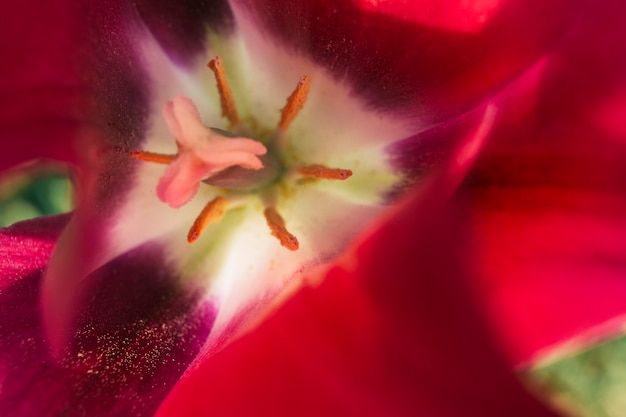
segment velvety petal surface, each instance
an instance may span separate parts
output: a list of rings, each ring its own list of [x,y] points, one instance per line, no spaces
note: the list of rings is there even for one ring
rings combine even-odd
[[[337,2],[324,0],[286,5],[279,0],[248,1],[233,0],[233,8],[238,20],[252,22],[249,26],[258,26],[264,34],[290,50],[307,57],[328,70],[335,79],[344,80],[371,106],[379,110],[403,114],[426,124],[447,119],[450,115],[464,112],[490,95],[544,53],[560,33],[561,25],[568,20],[568,2],[559,1],[545,2],[538,0],[478,1],[401,1],[385,2],[355,1]],[[462,21],[460,15],[475,22]]]
[[[374,113],[347,85],[335,82],[323,67],[274,43],[268,38],[258,40],[257,32],[235,16],[239,32],[209,27],[204,40],[198,44],[202,54],[188,56],[181,61],[172,57],[165,27],[151,23],[155,15],[144,16],[142,10],[124,2],[113,3],[94,19],[94,50],[99,52],[92,74],[96,140],[100,145],[93,148],[84,165],[86,172],[81,189],[85,191],[75,217],[62,237],[48,269],[43,296],[52,335],[63,334],[69,326],[72,307],[80,305],[78,290],[84,277],[112,259],[147,242],[161,242],[169,260],[176,262],[184,281],[210,287],[210,296],[221,301],[220,322],[226,324],[239,305],[262,300],[306,267],[324,262],[337,255],[359,229],[384,208],[384,190],[400,179],[385,159],[385,146],[409,135],[415,128],[404,117]],[[219,97],[206,62],[218,52],[222,56],[229,75],[242,115],[262,132],[273,129],[278,122],[280,109],[302,75],[310,75],[316,84],[308,104],[292,127],[292,153],[287,156],[301,163],[320,163],[353,169],[355,180],[347,184],[313,186],[305,190],[287,189],[290,198],[276,203],[290,229],[302,237],[302,249],[295,253],[286,252],[270,234],[262,214],[265,202],[253,196],[248,198],[246,209],[232,215],[230,220],[206,230],[198,244],[188,248],[185,239],[189,228],[206,203],[216,196],[216,190],[203,186],[191,202],[178,210],[171,209],[158,200],[155,189],[164,167],[140,163],[128,157],[129,151],[138,148],[171,154],[176,145],[161,115],[162,104],[181,93],[191,97],[198,106],[204,123],[210,126],[226,123],[219,115]],[[245,205],[235,196],[234,208]],[[316,208],[321,200],[328,202],[323,209]],[[249,252],[256,255],[243,257],[236,255]],[[362,145],[355,151],[354,143]]]
[[[470,296],[464,250],[465,239],[457,214],[448,201],[449,185],[436,183],[392,213],[353,250],[342,256],[331,269],[311,274],[286,302],[259,326],[205,361],[184,377],[160,409],[158,416],[177,416],[317,415],[405,416],[426,415],[449,416],[550,416],[554,415],[524,391],[494,347]]]
[[[625,31],[622,18],[626,13],[623,3],[611,0],[601,6],[591,2],[578,2],[578,14],[562,44],[549,58],[532,88],[525,90],[525,106],[513,101],[503,112],[509,114],[496,128],[494,137],[469,178],[461,198],[472,205],[472,231],[475,235],[476,263],[481,272],[481,289],[484,293],[488,315],[502,335],[511,358],[517,363],[530,360],[547,348],[584,333],[597,337],[596,327],[606,335],[618,330],[626,309],[626,251],[626,180],[626,132],[623,128],[626,115],[626,66]]]
[[[43,270],[56,239],[68,220],[67,215],[19,223],[0,232],[0,312],[3,319],[0,323],[0,411],[1,415],[30,416],[150,416],[197,354],[209,332],[214,316],[212,305],[202,300],[197,293],[181,291],[168,269],[155,268],[155,259],[163,257],[158,248],[146,245],[115,260],[91,275],[90,281],[99,283],[82,315],[70,345],[60,358],[53,359],[44,335],[39,304],[39,292]]]
[[[163,0],[141,0],[130,3],[124,0],[118,0],[118,4],[129,4],[136,8],[138,14],[162,46],[173,60],[180,63],[188,63],[193,60],[195,55],[202,52],[206,40],[205,33],[208,26],[214,31],[225,32],[232,31],[234,24],[232,13],[228,4],[227,0],[185,0],[174,2]]]
[[[5,57],[0,74],[0,120],[2,151],[0,155],[0,170],[38,158],[51,158],[63,161],[75,162],[77,158],[77,148],[76,137],[83,122],[77,111],[84,89],[79,72],[79,58],[76,52],[84,49],[82,15],[75,2],[65,0],[57,2],[11,2],[3,5],[3,22],[0,39],[0,55]]]
[[[210,301],[220,308],[216,328],[228,329],[242,306],[263,306],[290,278],[337,255],[368,222],[383,210],[384,192],[399,179],[384,156],[389,145],[474,107],[542,55],[558,33],[564,15],[561,2],[494,2],[482,22],[460,25],[423,16],[413,21],[394,9],[382,14],[359,3],[310,3],[299,9],[284,5],[236,3],[232,15],[218,2],[207,15],[191,12],[204,3],[182,2],[180,6],[157,3],[104,2],[95,12],[92,80],[97,145],[86,158],[81,205],[57,247],[44,287],[44,307],[48,313],[78,305],[78,296],[58,296],[64,291],[79,291],[83,285],[97,289],[86,293],[86,305],[102,306],[122,283],[100,279],[105,274],[139,276],[129,296],[149,288],[182,297],[164,301],[173,303],[175,344],[187,339],[192,344],[173,372],[165,371],[165,387],[177,378],[190,352],[197,353],[213,322],[212,312],[199,308]],[[460,262],[441,262],[442,253],[458,253],[451,232],[433,230],[427,216],[444,214],[415,201],[353,256],[363,265],[342,264],[314,290],[304,288],[270,321],[199,369],[223,377],[199,382],[201,390],[218,394],[199,406],[233,415],[233,399],[245,397],[238,388],[256,401],[240,401],[241,414],[250,414],[249,405],[290,408],[309,404],[300,388],[323,383],[322,400],[309,410],[381,414],[386,409],[409,415],[417,410],[455,416],[467,409],[477,415],[495,415],[509,411],[537,415],[548,414],[522,390],[497,357],[464,290],[449,283],[465,284]],[[239,86],[236,98],[261,125],[271,124],[299,77],[308,73],[320,86],[294,126],[295,150],[315,162],[332,163],[366,173],[360,187],[349,188],[351,198],[326,197],[324,186],[296,193],[298,198],[280,205],[291,228],[324,250],[304,249],[296,255],[287,254],[269,234],[261,216],[262,203],[232,213],[226,222],[206,230],[207,239],[192,248],[185,246],[186,229],[202,206],[215,194],[210,190],[199,191],[198,200],[176,212],[159,202],[154,192],[162,167],[142,166],[128,157],[128,152],[139,147],[164,153],[176,146],[159,116],[164,102],[181,93],[192,97],[210,126],[220,121],[217,95],[210,74],[198,82],[197,71],[215,53],[221,54]],[[78,347],[96,345],[106,353],[109,345],[100,346],[99,332],[117,328],[125,314],[115,313],[102,329],[78,339]],[[281,403],[247,377],[252,369],[269,376]],[[131,403],[125,385],[113,376],[107,378],[121,402],[105,401],[105,407]],[[141,320],[136,329],[138,352],[153,343],[142,339],[152,324]],[[438,398],[439,387],[463,396],[457,403]],[[67,317],[60,317],[61,325],[48,327],[50,335],[68,332]],[[199,278],[212,287],[208,295],[195,295],[194,291]],[[373,192],[362,186],[382,174],[385,182]],[[495,402],[480,394],[487,387],[503,390]],[[139,405],[146,411],[157,403],[161,390]],[[88,308],[77,324],[96,322]],[[294,374],[273,374],[268,371],[282,365]],[[226,25],[211,26],[214,16],[224,17]],[[451,348],[460,344],[470,360]],[[120,375],[127,377],[126,365],[116,365]],[[127,366],[133,368],[149,361],[140,359]],[[192,336],[179,329],[189,322]],[[196,36],[206,23],[209,35]],[[169,317],[168,307],[154,317]],[[155,342],[157,352],[170,342]],[[441,326],[432,323],[432,314],[441,319]],[[140,308],[131,314],[144,314],[150,309]],[[434,393],[415,398],[421,390]],[[321,210],[313,203],[328,202]],[[405,55],[406,45],[416,46]]]

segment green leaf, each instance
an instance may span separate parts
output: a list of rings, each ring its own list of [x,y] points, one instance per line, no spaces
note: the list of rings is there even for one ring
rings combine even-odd
[[[546,363],[524,372],[523,377],[529,380],[532,388],[565,415],[579,417],[621,417],[626,416],[626,337],[622,335],[614,339],[592,346],[581,352]]]
[[[57,172],[53,173],[26,173],[22,172],[4,181],[0,188],[0,227],[5,227],[21,220],[66,212],[72,209],[71,185],[66,175]]]

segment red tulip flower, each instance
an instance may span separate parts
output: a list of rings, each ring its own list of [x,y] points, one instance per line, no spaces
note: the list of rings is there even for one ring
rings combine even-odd
[[[583,343],[616,330],[626,299],[623,272],[626,144],[625,140],[626,34],[621,21],[626,9],[620,2],[514,0],[430,1],[312,1],[295,5],[275,0],[191,1],[173,2],[116,0],[88,6],[11,4],[0,50],[15,61],[5,69],[3,115],[5,151],[0,160],[3,170],[40,156],[69,162],[75,173],[77,204],[74,213],[19,223],[0,233],[0,414],[23,416],[248,416],[253,415],[556,416],[515,377],[515,369],[555,345],[575,338]]]

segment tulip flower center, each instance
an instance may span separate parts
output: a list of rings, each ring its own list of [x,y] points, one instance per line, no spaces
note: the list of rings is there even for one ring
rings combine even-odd
[[[160,200],[175,208],[187,204],[194,196],[201,185],[215,187],[219,195],[208,202],[192,224],[187,239],[189,243],[195,242],[207,225],[219,221],[227,210],[244,204],[250,196],[260,197],[265,208],[263,213],[270,232],[285,248],[296,251],[299,247],[298,239],[289,232],[285,221],[275,206],[285,185],[298,184],[317,179],[328,180],[345,180],[352,175],[351,170],[327,167],[321,164],[303,165],[289,155],[289,127],[305,104],[311,82],[310,77],[305,75],[300,80],[281,111],[281,118],[275,130],[269,133],[255,132],[240,119],[220,58],[216,57],[207,64],[215,76],[220,99],[222,114],[229,122],[229,131],[203,125],[197,106],[188,98],[180,95],[164,104],[163,116],[179,150],[175,155],[159,154],[141,150],[132,150],[129,155],[137,160],[169,165],[157,185],[157,194]]]

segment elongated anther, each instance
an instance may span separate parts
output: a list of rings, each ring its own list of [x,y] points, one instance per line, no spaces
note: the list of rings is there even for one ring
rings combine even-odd
[[[274,208],[268,208],[263,212],[272,235],[277,238],[282,246],[292,251],[298,250],[299,244],[298,239],[286,229],[284,220]]]
[[[209,61],[208,66],[214,73],[217,82],[217,86],[220,97],[222,111],[222,115],[227,118],[233,127],[241,124],[241,120],[239,117],[236,107],[223,67],[221,58],[217,55],[216,58]]]
[[[307,98],[310,87],[310,77],[305,74],[300,80],[296,88],[288,98],[285,107],[282,109],[281,118],[278,126],[280,130],[286,131],[301,109],[302,109]]]
[[[331,168],[317,164],[309,165],[298,167],[297,172],[301,175],[308,178],[324,179],[337,180],[344,180],[350,178],[352,175],[352,171],[347,169]]]
[[[132,158],[140,160],[146,162],[150,162],[167,165],[173,162],[177,155],[169,155],[143,151],[139,150],[132,150],[129,154]]]
[[[220,220],[224,214],[227,204],[227,200],[218,196],[209,202],[195,220],[188,233],[187,239],[189,244],[195,242],[200,236],[202,232],[209,224],[214,223]]]

